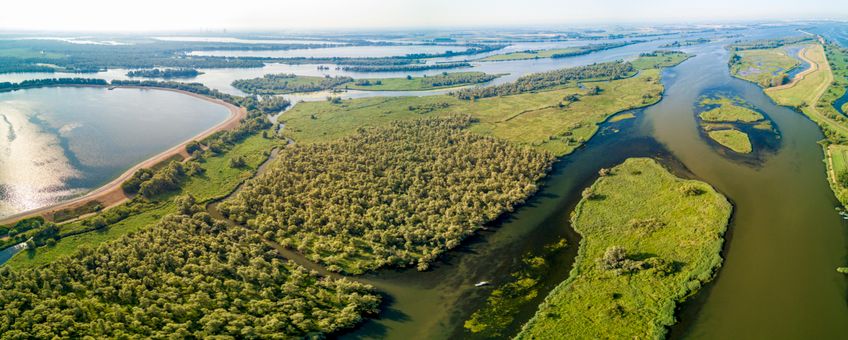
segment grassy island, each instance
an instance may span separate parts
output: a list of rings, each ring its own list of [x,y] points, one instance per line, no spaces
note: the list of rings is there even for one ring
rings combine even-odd
[[[712,130],[707,133],[709,137],[721,145],[737,153],[749,153],[753,151],[752,145],[747,134],[736,129],[730,128],[732,129],[726,129]]]
[[[705,98],[700,103],[701,106],[715,107],[702,112],[698,115],[703,121],[712,122],[735,122],[750,123],[759,121],[765,119],[762,114],[749,108],[740,105],[733,99],[725,97],[720,97],[716,98]]]
[[[653,159],[630,159],[608,171],[602,171],[601,176],[591,187],[587,188],[572,217],[573,226],[582,236],[579,253],[569,278],[550,293],[535,315],[524,327],[517,339],[589,338],[600,339],[654,339],[663,337],[667,328],[675,323],[674,311],[677,305],[700,289],[703,284],[711,279],[722,262],[720,251],[732,207],[725,197],[703,182],[676,178]]]

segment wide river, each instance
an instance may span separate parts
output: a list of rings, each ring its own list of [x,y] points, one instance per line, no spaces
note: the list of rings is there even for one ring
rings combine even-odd
[[[527,305],[510,330],[516,333],[550,289],[567,277],[579,240],[567,221],[581,190],[595,179],[599,168],[615,165],[629,157],[644,156],[659,158],[678,175],[705,180],[729,197],[735,208],[723,255],[726,261],[715,280],[683,306],[678,314],[679,323],[671,330],[670,338],[838,338],[848,334],[847,280],[834,269],[846,264],[846,224],[834,210],[839,205],[827,183],[821,147],[816,143],[824,137],[816,125],[796,111],[775,105],[756,85],[731,77],[727,69],[728,54],[721,43],[687,48],[697,56],[664,72],[665,98],[658,104],[637,112],[637,118],[603,125],[601,131],[582,148],[559,161],[543,190],[530,203],[493,226],[493,230],[473,239],[428,272],[390,271],[364,276],[365,280],[388,294],[389,304],[381,317],[342,337],[352,338],[422,339],[468,337],[461,324],[483,303],[489,288],[474,288],[476,281],[504,282],[519,265],[521,256],[565,237],[571,246],[559,254],[543,284],[539,297]],[[701,137],[694,111],[701,96],[718,92],[743,98],[769,117],[781,132],[779,139],[770,146],[754,144],[762,149],[749,156],[733,156]]]
[[[725,263],[715,280],[683,306],[678,314],[679,323],[670,331],[673,338],[839,338],[848,333],[847,283],[845,277],[834,270],[847,259],[846,225],[834,208],[839,206],[826,180],[821,147],[815,143],[823,138],[817,126],[796,111],[775,105],[757,86],[731,77],[727,69],[728,54],[722,46],[736,39],[727,36],[741,34],[746,39],[772,38],[800,34],[791,27],[768,27],[749,30],[708,33],[687,37],[713,37],[713,43],[683,48],[697,56],[663,73],[666,95],[660,103],[637,112],[637,118],[604,124],[598,134],[582,148],[558,162],[542,189],[530,202],[444,257],[429,271],[384,271],[355,278],[372,284],[387,295],[383,314],[341,337],[346,338],[430,339],[468,337],[461,325],[484,301],[491,288],[475,288],[474,283],[485,280],[500,284],[520,265],[521,256],[565,237],[570,246],[557,255],[536,299],[526,305],[510,330],[513,334],[535,311],[536,306],[552,288],[567,278],[579,241],[567,220],[583,189],[595,179],[600,168],[614,166],[629,157],[646,156],[658,158],[679,175],[707,181],[730,198],[735,208],[724,251]],[[59,120],[18,118],[30,126],[37,145],[57,145],[52,151],[71,175],[80,159],[93,159],[95,165],[132,152],[138,160],[182,139],[162,131],[161,119],[180,117],[188,110],[146,110],[159,102],[131,91],[121,98],[103,94],[105,90],[57,88],[8,94],[53,106],[51,110],[25,110],[17,115],[63,110],[68,103],[86,102],[94,112],[112,99],[157,117],[159,123],[119,120],[103,124],[123,130],[97,142],[88,142],[93,151],[77,155],[61,141],[64,133],[81,127]],[[749,156],[731,156],[703,138],[698,129],[694,111],[700,96],[718,92],[741,97],[769,116],[782,134],[768,149],[754,141],[759,151]],[[495,63],[474,63],[474,70],[511,74],[494,82],[505,82],[527,73],[635,56],[681,37],[670,37],[578,57]],[[346,74],[340,70],[320,71],[313,65],[275,65],[259,69],[208,70],[196,80],[229,93],[239,93],[228,84],[233,80],[277,72],[293,72],[301,74]],[[103,166],[102,178],[83,181],[70,176],[62,190],[86,189],[110,179],[132,162]],[[133,140],[164,140],[159,148],[139,143],[144,150],[114,151],[115,144]],[[184,123],[179,130],[191,127],[201,131],[226,114],[223,110],[218,118],[196,118],[202,122]],[[96,75],[105,79],[125,78],[121,69]],[[0,79],[49,77],[43,74],[0,75]],[[323,100],[323,95],[291,96],[292,99]],[[349,92],[348,97],[396,94]],[[195,100],[187,107],[203,106]],[[395,74],[368,74],[372,77]],[[0,157],[0,167],[8,163]]]
[[[175,92],[156,90],[119,88],[112,90],[90,87],[52,87],[0,93],[0,218],[49,205],[83,194],[112,180],[131,167],[220,123],[229,116],[229,111],[221,105]]]

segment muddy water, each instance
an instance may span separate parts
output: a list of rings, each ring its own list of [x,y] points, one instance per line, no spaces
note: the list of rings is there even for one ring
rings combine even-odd
[[[535,306],[550,289],[567,277],[579,238],[570,229],[568,218],[581,190],[594,179],[599,168],[614,165],[629,157],[646,156],[659,158],[680,175],[702,179],[712,184],[732,200],[736,207],[725,251],[726,262],[714,282],[682,307],[679,316],[680,322],[671,332],[672,338],[762,338],[840,337],[848,331],[845,278],[835,270],[846,258],[846,226],[834,209],[838,204],[827,184],[821,148],[815,143],[823,137],[816,125],[795,111],[774,105],[757,86],[728,76],[726,65],[727,55],[720,45],[707,45],[694,51],[698,56],[664,73],[666,96],[660,103],[636,114],[638,118],[604,125],[600,133],[583,148],[559,162],[539,195],[507,219],[495,224],[491,230],[466,243],[463,249],[452,253],[433,270],[422,273],[411,271],[383,272],[361,278],[387,294],[386,313],[343,337],[355,338],[423,339],[468,337],[461,324],[485,299],[488,289],[473,287],[479,281],[505,282],[522,255],[564,237],[572,246],[559,255],[546,278],[538,299],[526,307],[512,328],[513,333],[534,312]],[[741,156],[730,156],[705,139],[698,131],[695,112],[699,96],[716,91],[729,92],[747,101],[770,118],[781,133],[779,141],[760,142],[754,138],[754,148],[769,148],[768,152],[754,152],[748,161]]]

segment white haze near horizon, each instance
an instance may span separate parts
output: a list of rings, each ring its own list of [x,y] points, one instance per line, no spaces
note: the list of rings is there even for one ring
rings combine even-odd
[[[238,1],[200,0],[156,0],[134,1],[98,0],[54,1],[24,1],[8,0],[3,2],[0,14],[0,31],[128,31],[294,29],[375,28],[404,28],[536,25],[608,23],[673,23],[764,20],[848,19],[848,1],[836,0],[640,0],[579,0],[522,0],[518,1],[496,0],[394,0],[387,1],[367,0],[244,0]]]

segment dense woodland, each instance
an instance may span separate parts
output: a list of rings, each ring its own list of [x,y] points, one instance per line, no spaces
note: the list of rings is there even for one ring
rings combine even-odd
[[[341,76],[333,77],[328,76],[322,77],[308,77],[298,76],[294,74],[266,74],[265,76],[251,79],[241,79],[233,81],[232,86],[247,93],[269,95],[300,92],[312,92],[330,89],[342,84],[353,82],[353,78]]]
[[[455,95],[461,99],[467,100],[524,93],[561,86],[578,81],[595,80],[611,80],[620,79],[632,76],[636,70],[630,62],[614,61],[551,71],[531,74],[518,78],[515,82],[493,86],[469,88],[456,91]]]
[[[371,287],[341,279],[321,278],[281,258],[253,232],[213,220],[187,197],[182,199],[182,215],[168,216],[155,225],[94,249],[84,248],[74,255],[36,269],[14,271],[4,267],[0,268],[0,331],[4,338],[148,338],[202,338],[215,335],[224,335],[239,338],[289,338],[331,333],[357,324],[365,313],[376,313],[380,300]]]
[[[101,79],[77,78],[52,78],[48,79],[43,79],[25,80],[19,83],[4,82],[0,82],[0,92],[4,92],[32,88],[67,85],[91,85],[102,86],[110,84],[106,81]]]
[[[300,251],[313,260],[327,265],[329,270],[358,273],[386,266],[402,267],[417,264],[419,270],[425,270],[438,255],[459,245],[460,241],[502,214],[510,211],[537,190],[537,181],[545,175],[554,159],[550,155],[462,130],[472,122],[468,117],[454,116],[449,118],[433,118],[393,123],[388,127],[361,129],[356,135],[331,142],[305,145],[297,144],[281,150],[277,161],[263,174],[247,182],[238,196],[221,204],[219,208],[228,217],[287,247]]]
[[[165,79],[176,78],[193,78],[203,73],[195,69],[180,68],[178,69],[160,69],[152,69],[136,70],[128,72],[126,76],[131,77],[161,78]]]

